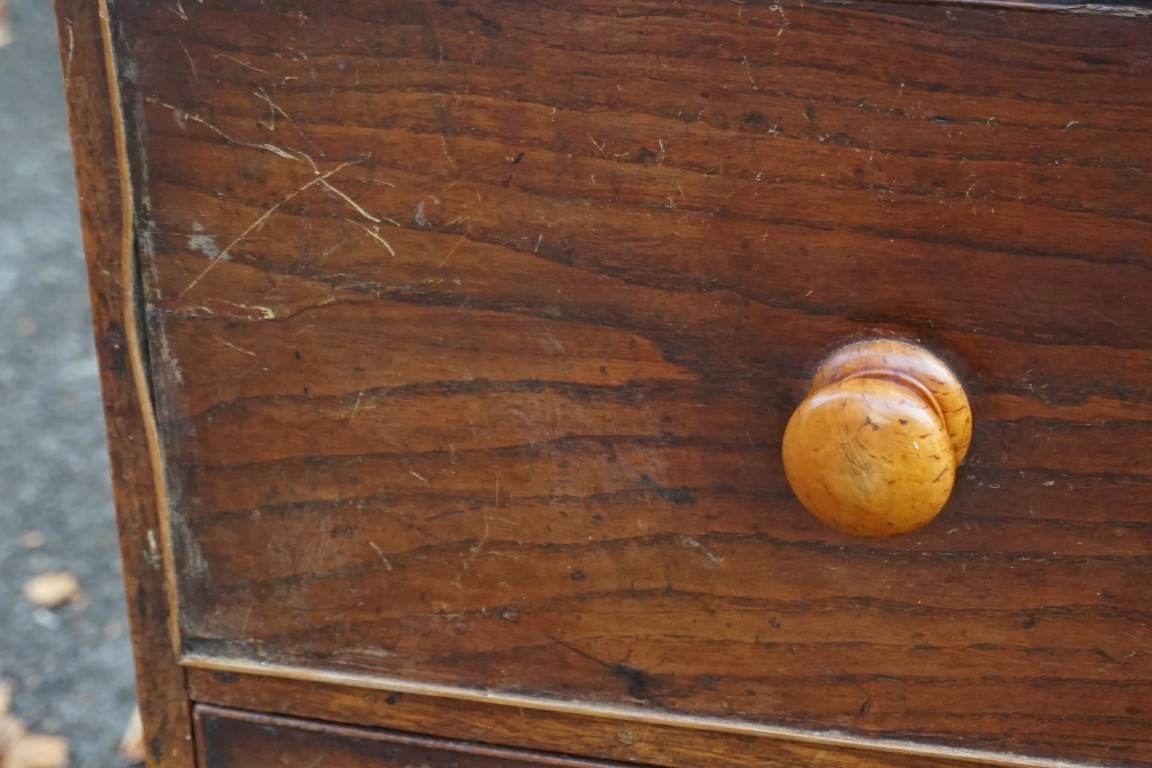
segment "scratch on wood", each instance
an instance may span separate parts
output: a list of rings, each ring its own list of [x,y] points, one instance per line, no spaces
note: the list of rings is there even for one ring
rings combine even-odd
[[[386,569],[390,572],[394,569],[393,568],[390,562],[376,543],[370,541],[369,544],[371,548],[375,551],[380,558]]]
[[[343,219],[359,226],[373,239],[383,246],[394,258],[398,255],[390,244],[379,234],[379,226],[372,227],[347,219]]]
[[[453,171],[457,171],[457,167],[449,153],[445,138],[442,134],[440,137],[440,142],[442,147],[442,151],[445,158]]]
[[[273,74],[248,63],[240,60],[230,55],[219,53],[215,54],[214,58],[218,59],[222,58],[230,60],[248,69],[264,74]]]
[[[467,235],[460,235],[459,239],[456,242],[447,252],[438,265],[439,268],[443,268],[463,242],[467,239]]]
[[[308,570],[315,571],[319,571],[322,564],[329,554],[330,546],[330,539],[326,536],[319,536],[317,542],[317,547],[315,552],[312,557]]]
[[[563,355],[568,353],[563,344],[555,335],[548,325],[542,324],[543,333],[547,338],[554,350]]]
[[[699,552],[714,565],[718,566],[722,564],[723,558],[716,555],[712,552],[700,542],[691,536],[681,536],[681,543]]]
[[[758,90],[758,85],[753,75],[750,63],[746,55],[742,57],[743,64],[746,70],[746,74],[747,78],[752,85],[754,90]]]
[[[259,363],[253,363],[251,366],[240,373],[233,376],[233,379],[238,379],[242,378],[259,366]]]
[[[197,114],[187,112],[175,106],[162,101],[154,97],[149,97],[144,100],[172,111],[178,122],[185,120],[190,120],[209,129],[230,143],[241,146],[270,152],[282,158],[296,161],[305,160],[315,169],[315,164],[310,157],[299,151],[293,152],[268,143],[257,144],[236,139]]]
[[[247,349],[242,348],[221,338],[217,335],[213,335],[213,339],[225,346],[252,357],[256,357],[256,353]]]
[[[482,536],[475,546],[470,548],[471,555],[468,561],[470,564],[480,554],[484,546],[487,542],[490,534],[490,517],[484,515],[484,531]]]
[[[342,199],[363,217],[377,224],[381,223],[382,219],[368,212],[353,199],[344,192],[328,182],[322,182],[324,188]]]
[[[253,310],[257,312],[261,315],[261,319],[269,320],[276,319],[279,315],[271,308],[266,306],[241,304],[229,301],[218,297],[215,301],[235,307],[244,310]]]
[[[778,3],[773,5],[769,6],[769,10],[779,13],[781,17],[781,25],[776,37],[781,37],[784,31],[790,24],[781,4]]]
[[[211,260],[206,268],[176,297],[181,299],[198,284],[214,267],[228,256],[233,248],[265,224],[270,217],[282,206],[313,186],[317,185],[341,170],[356,163],[352,162],[345,162],[333,169],[311,180],[287,195],[266,211],[253,222],[215,258]]]
[[[198,83],[199,79],[197,67],[190,53],[182,40],[177,40],[184,53],[189,63],[191,72],[194,80]]]
[[[489,538],[490,532],[490,522],[492,518],[486,515],[483,519],[484,523],[484,530],[482,535],[475,545],[469,548],[469,556],[461,561],[461,573],[454,578],[452,582],[457,589],[461,589],[463,576],[482,551]],[[500,492],[500,474],[497,472],[494,504],[493,509],[498,511]]]
[[[270,132],[275,132],[276,128],[276,115],[283,112],[260,87],[255,91],[253,91],[253,95],[265,102],[269,107],[270,113],[268,122],[258,121],[258,124],[265,128]]]
[[[275,124],[276,114],[279,114],[296,132],[303,139],[311,145],[311,140],[287,112],[272,100],[270,96],[264,88],[257,86],[256,90],[252,94],[269,105],[271,112],[271,118],[270,123],[265,126],[270,131],[275,131]],[[311,157],[307,159],[311,162]]]

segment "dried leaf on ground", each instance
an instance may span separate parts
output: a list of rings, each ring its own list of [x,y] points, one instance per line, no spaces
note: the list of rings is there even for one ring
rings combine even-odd
[[[121,756],[129,763],[134,765],[145,762],[146,757],[143,730],[138,706],[132,713],[119,746]]]
[[[51,572],[35,577],[26,582],[23,589],[25,597],[33,604],[48,608],[55,608],[75,598],[79,592],[79,585],[75,576],[69,572]]]
[[[69,758],[69,746],[67,741],[60,737],[38,734],[29,734],[18,740],[5,757],[3,763],[3,768],[66,768]]]
[[[13,36],[11,30],[10,12],[8,0],[0,0],[0,49],[13,42]]]
[[[46,537],[41,531],[35,530],[29,530],[22,534],[21,539],[23,546],[28,549],[37,549],[43,547],[46,542]]]
[[[21,740],[26,734],[26,727],[23,721],[16,717],[11,715],[0,716],[0,766],[7,765],[3,761],[5,756],[17,742]]]

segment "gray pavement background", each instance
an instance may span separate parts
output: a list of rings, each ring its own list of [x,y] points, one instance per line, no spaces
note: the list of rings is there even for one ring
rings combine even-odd
[[[34,730],[62,735],[71,741],[74,768],[109,768],[123,765],[115,750],[134,703],[133,679],[110,489],[61,76],[51,3],[44,0],[13,0],[14,43],[0,50],[0,676],[14,685],[13,711]],[[87,598],[53,611],[35,608],[22,597],[21,586],[30,577],[49,570],[72,570]],[[27,549],[21,537],[27,531],[43,532],[45,545]]]

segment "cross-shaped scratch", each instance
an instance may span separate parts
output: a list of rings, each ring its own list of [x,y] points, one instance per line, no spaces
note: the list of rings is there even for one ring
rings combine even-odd
[[[297,189],[287,195],[262,214],[212,260],[209,264],[176,298],[181,299],[190,291],[220,262],[226,259],[232,249],[261,227],[282,206],[310,188],[325,181],[329,177],[343,169],[356,163],[346,162],[327,172],[307,182]]]

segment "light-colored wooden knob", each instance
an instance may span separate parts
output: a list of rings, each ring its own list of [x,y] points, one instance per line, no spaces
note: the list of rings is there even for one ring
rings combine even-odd
[[[971,409],[957,376],[934,355],[912,344],[887,339],[853,344],[834,352],[815,373],[807,396],[791,417],[783,439],[784,471],[797,498],[813,515],[838,530],[858,536],[882,537],[914,531],[932,520],[945,505],[953,487],[956,471],[966,454],[971,437]]]

